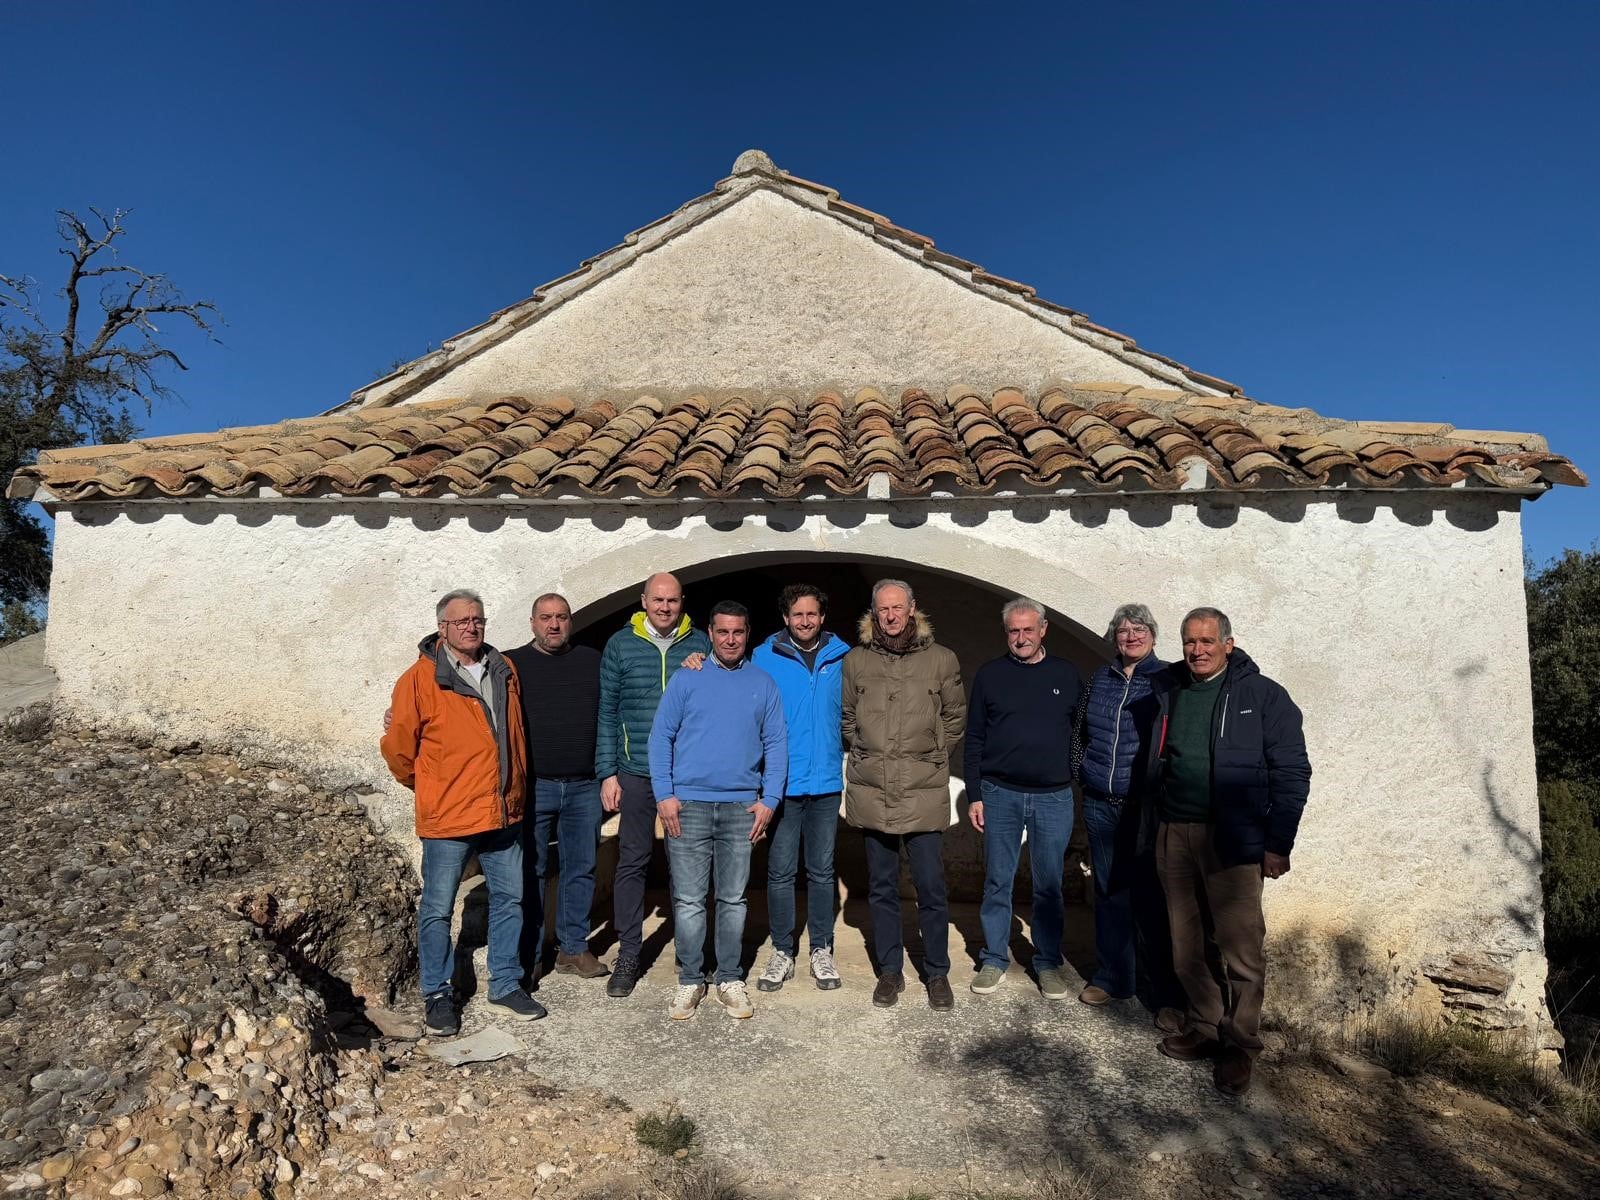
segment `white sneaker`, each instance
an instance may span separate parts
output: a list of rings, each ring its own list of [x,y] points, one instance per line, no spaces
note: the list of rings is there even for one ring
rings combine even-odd
[[[754,1010],[744,982],[739,980],[734,980],[717,985],[717,999],[725,1008],[729,1016],[739,1020],[753,1017]]]
[[[707,990],[705,984],[693,985],[680,984],[676,989],[669,1007],[669,1017],[674,1020],[686,1020],[693,1017]]]
[[[774,948],[757,982],[758,989],[764,992],[772,992],[780,989],[785,982],[793,978],[795,971],[795,957]]]
[[[810,971],[819,989],[832,990],[842,986],[842,981],[830,951],[825,947],[816,947],[810,951]]]

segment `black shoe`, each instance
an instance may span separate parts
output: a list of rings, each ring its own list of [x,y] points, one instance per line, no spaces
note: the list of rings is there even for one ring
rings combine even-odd
[[[632,994],[638,981],[640,970],[639,960],[631,955],[619,955],[606,986],[607,996],[614,998],[626,998]]]
[[[899,994],[904,990],[905,982],[903,974],[899,972],[887,972],[880,976],[872,994],[872,1002],[875,1006],[883,1008],[892,1007],[898,1002]]]
[[[930,977],[927,982],[928,999],[930,1008],[939,1011],[947,1011],[954,1008],[954,997],[947,976],[940,975]]]
[[[537,1020],[547,1016],[546,1008],[531,997],[523,988],[519,987],[502,996],[490,999],[488,1003],[502,1014],[521,1020],[530,1021]]]
[[[425,1028],[429,1035],[443,1037],[452,1037],[459,1033],[460,1022],[453,997],[448,991],[426,998]]]

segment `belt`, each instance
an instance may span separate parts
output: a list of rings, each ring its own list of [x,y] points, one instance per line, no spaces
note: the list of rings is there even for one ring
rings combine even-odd
[[[535,780],[540,781],[562,783],[593,782],[597,778],[592,774],[582,774],[580,775],[566,775],[562,776],[544,775],[536,775]]]

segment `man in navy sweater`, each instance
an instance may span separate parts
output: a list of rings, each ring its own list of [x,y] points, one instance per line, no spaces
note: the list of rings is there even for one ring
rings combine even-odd
[[[740,968],[751,852],[755,842],[761,840],[784,793],[788,757],[781,693],[772,677],[745,659],[750,614],[743,605],[725,600],[711,609],[712,662],[700,671],[680,671],[671,678],[656,713],[649,738],[649,763],[657,810],[667,837],[679,982],[668,1013],[675,1021],[692,1017],[705,993],[704,957],[706,893],[713,880],[716,905],[716,997],[731,1017],[748,1018],[754,1013]]]
[[[1048,626],[1042,605],[1020,596],[1008,602],[1001,612],[1009,653],[981,666],[973,679],[963,757],[971,824],[984,835],[986,875],[980,914],[985,941],[980,968],[969,987],[975,994],[991,994],[1002,984],[1008,966],[1013,887],[1025,830],[1028,839],[1033,887],[1032,924],[1035,969],[1042,995],[1050,999],[1064,999],[1072,990],[1062,953],[1063,904],[1062,881],[1064,860],[1073,825],[1071,721],[1084,687],[1080,674],[1070,662],[1047,655],[1043,645]]]

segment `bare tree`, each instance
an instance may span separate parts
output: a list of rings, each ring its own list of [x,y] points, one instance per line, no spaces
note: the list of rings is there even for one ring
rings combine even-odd
[[[46,314],[36,278],[0,274],[0,483],[42,451],[89,442],[126,441],[137,433],[134,409],[148,415],[154,402],[173,395],[162,380],[166,371],[188,369],[177,353],[163,342],[162,323],[176,322],[213,338],[223,318],[209,300],[189,301],[166,275],[149,273],[119,260],[119,240],[125,236],[125,211],[90,210],[89,221],[67,210],[58,211],[58,231],[68,264],[57,327]],[[0,602],[37,599],[49,583],[49,551],[44,529],[19,501],[7,501],[0,513]]]

